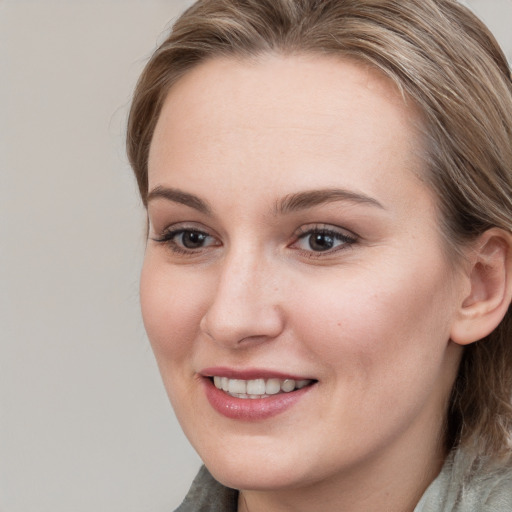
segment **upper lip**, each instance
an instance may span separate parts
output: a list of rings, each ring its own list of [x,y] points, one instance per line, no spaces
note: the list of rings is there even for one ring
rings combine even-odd
[[[269,369],[250,368],[244,369],[238,369],[226,367],[210,367],[202,369],[202,370],[198,373],[204,377],[214,377],[212,376],[224,377],[232,379],[248,380],[261,379],[268,379],[275,378],[283,380],[287,379],[302,380],[315,380],[310,377],[287,373]]]

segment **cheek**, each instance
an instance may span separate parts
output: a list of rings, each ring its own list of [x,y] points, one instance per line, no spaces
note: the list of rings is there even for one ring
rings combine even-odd
[[[307,292],[309,299],[306,303],[296,298],[293,307],[297,334],[316,356],[329,364],[331,371],[347,378],[351,375],[358,379],[386,377],[390,381],[398,382],[429,366],[440,365],[449,337],[451,318],[452,296],[447,285],[449,274],[445,273],[442,264],[435,273],[411,264],[408,269],[397,268],[395,272],[383,269],[380,273],[376,267],[369,269],[356,269],[337,278],[333,276],[322,281],[303,283],[303,290]],[[297,292],[296,297],[305,296]]]
[[[204,287],[187,272],[180,272],[168,265],[162,265],[155,256],[147,255],[144,262],[141,275],[140,292],[142,315],[146,331],[159,365],[166,363],[178,362],[187,356],[193,348],[202,314],[205,292]]]
[[[333,279],[318,286],[305,282],[303,290],[308,290],[310,299],[307,306],[297,299],[294,303],[296,332],[303,345],[307,345],[310,359],[321,363],[321,378],[330,399],[320,415],[326,424],[334,426],[332,435],[345,434],[354,447],[368,439],[382,439],[400,432],[421,416],[425,421],[438,421],[451,386],[456,367],[447,356],[449,333],[449,294],[443,291],[442,277],[426,273],[424,278],[405,276],[401,279],[388,273],[377,280],[378,273],[372,273],[373,279],[367,281],[354,273],[354,279]]]

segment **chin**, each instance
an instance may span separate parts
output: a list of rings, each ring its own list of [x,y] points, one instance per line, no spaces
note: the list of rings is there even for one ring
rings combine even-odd
[[[225,486],[236,489],[264,491],[291,489],[310,484],[321,476],[322,467],[316,467],[311,457],[304,454],[305,450],[301,449],[302,443],[298,443],[291,439],[271,438],[267,436],[233,436],[224,446],[221,439],[215,446],[196,444],[195,447],[207,468],[215,479]]]
[[[254,461],[246,462],[251,459],[247,459],[243,461],[208,461],[205,465],[216,480],[228,487],[241,490],[270,491],[289,489],[305,485],[308,479],[306,475],[300,473],[300,469],[296,465],[292,468],[284,466],[277,466],[271,463],[262,464]]]

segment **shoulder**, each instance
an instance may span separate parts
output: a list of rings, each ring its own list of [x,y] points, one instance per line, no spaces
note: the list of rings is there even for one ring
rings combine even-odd
[[[461,451],[457,451],[448,458],[440,474],[427,490],[414,512],[512,512],[512,463],[504,464],[500,466],[482,462],[469,456]]]
[[[195,478],[183,502],[174,512],[236,512],[238,499],[238,491],[224,486],[214,479],[205,466],[202,466],[199,472]]]

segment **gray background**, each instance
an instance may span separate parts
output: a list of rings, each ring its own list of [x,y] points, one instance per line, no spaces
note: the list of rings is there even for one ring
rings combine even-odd
[[[179,503],[200,463],[181,432],[166,398],[141,322],[138,300],[138,274],[144,248],[144,214],[124,153],[123,134],[130,95],[140,70],[171,20],[190,2],[183,0],[0,0],[0,512],[170,512]],[[476,0],[467,2],[488,22],[511,58],[512,54],[512,0]]]

